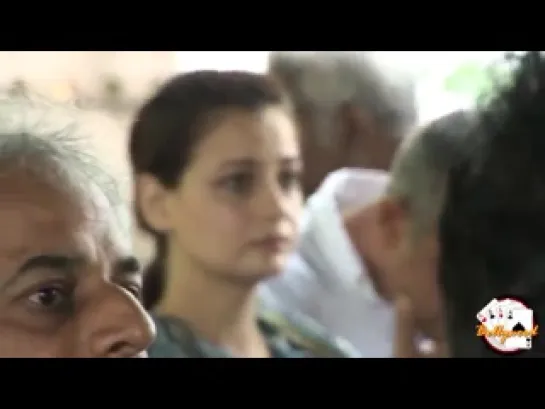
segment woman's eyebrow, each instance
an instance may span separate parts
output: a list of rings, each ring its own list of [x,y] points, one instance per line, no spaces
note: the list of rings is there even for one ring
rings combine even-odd
[[[259,166],[260,164],[259,160],[252,158],[239,158],[237,159],[230,159],[223,162],[220,166],[221,169],[228,168],[250,168]],[[278,161],[283,165],[290,165],[297,164],[301,163],[301,159],[299,155],[285,155],[278,158]]]
[[[232,159],[226,160],[220,164],[220,169],[241,168],[250,168],[254,167],[258,165],[258,161],[256,159],[252,158],[239,158],[235,159]]]

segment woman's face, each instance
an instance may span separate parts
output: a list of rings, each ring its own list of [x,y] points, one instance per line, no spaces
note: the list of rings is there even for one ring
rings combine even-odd
[[[168,218],[171,244],[192,261],[202,266],[206,271],[250,282],[280,272],[296,238],[298,220],[302,204],[300,183],[301,163],[297,136],[293,122],[283,109],[272,106],[257,112],[234,110],[225,112],[204,136],[196,148],[192,159],[176,190],[169,193],[166,208]]]

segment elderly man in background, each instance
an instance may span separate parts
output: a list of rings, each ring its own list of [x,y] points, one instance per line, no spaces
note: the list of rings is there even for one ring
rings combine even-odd
[[[302,150],[305,166],[303,185],[306,196],[312,194],[330,172],[345,167],[351,167],[388,170],[399,143],[415,125],[417,116],[414,81],[410,73],[395,68],[380,58],[380,53],[362,52],[272,52],[269,63],[269,73],[283,85],[294,103],[301,130]]]
[[[330,331],[351,341],[365,357],[392,357],[394,338],[394,314],[390,301],[404,294],[410,299],[414,309],[419,335],[440,343],[443,339],[440,299],[436,279],[436,268],[438,254],[437,219],[442,207],[448,173],[458,163],[462,155],[462,135],[470,122],[466,112],[456,112],[434,122],[404,142],[394,160],[391,176],[354,169],[344,169],[331,173],[316,193],[309,198],[304,216],[299,245],[283,276],[274,279],[261,288],[262,301],[270,307],[286,311],[295,311],[311,317],[323,325]],[[367,195],[359,195],[363,185]]]

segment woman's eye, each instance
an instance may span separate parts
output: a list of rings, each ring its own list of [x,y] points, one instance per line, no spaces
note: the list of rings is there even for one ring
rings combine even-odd
[[[300,182],[300,174],[296,172],[290,171],[285,171],[280,174],[279,179],[280,186],[285,190],[291,189],[291,188],[299,186]]]
[[[29,296],[29,301],[36,306],[43,309],[59,309],[66,306],[69,302],[69,297],[67,293],[63,290],[57,287],[44,287],[35,292]]]
[[[245,194],[249,192],[252,187],[253,179],[252,175],[248,174],[237,174],[239,175],[234,175],[226,179],[223,185],[230,191],[237,194]]]

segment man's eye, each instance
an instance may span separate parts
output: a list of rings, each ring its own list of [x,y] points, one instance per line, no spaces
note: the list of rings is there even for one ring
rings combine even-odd
[[[65,307],[69,304],[70,300],[70,296],[64,289],[54,286],[50,286],[41,288],[29,296],[29,301],[35,306],[39,308],[46,309],[61,309]]]
[[[124,284],[122,285],[124,289],[130,293],[136,298],[139,300],[143,299],[142,298],[142,287],[140,284],[136,284],[132,283],[133,284],[127,283],[129,284]]]

